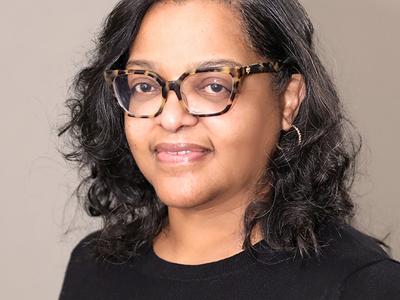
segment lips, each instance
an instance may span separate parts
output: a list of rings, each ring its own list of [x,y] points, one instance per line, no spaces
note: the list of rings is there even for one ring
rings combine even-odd
[[[179,164],[193,162],[201,160],[205,158],[212,151],[208,148],[197,144],[189,143],[160,143],[155,146],[155,151],[156,157],[159,162],[166,163],[170,163]]]
[[[155,152],[166,152],[178,154],[183,154],[183,152],[206,152],[210,151],[210,149],[206,147],[197,144],[189,143],[160,143],[155,146]]]

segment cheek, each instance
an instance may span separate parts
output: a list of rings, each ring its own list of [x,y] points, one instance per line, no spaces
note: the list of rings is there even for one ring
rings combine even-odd
[[[150,148],[150,141],[149,139],[151,127],[145,119],[137,119],[126,117],[125,120],[125,134],[129,145],[130,151],[137,165],[141,172],[152,185],[153,182],[152,176],[154,173]]]
[[[136,148],[135,144],[135,140],[137,140],[137,139],[132,122],[128,121],[126,117],[125,119],[125,125],[124,123],[125,134],[132,153],[135,148]]]
[[[148,142],[146,138],[148,130],[145,125],[145,122],[138,122],[138,120],[129,117],[125,117],[125,133],[132,155],[134,156],[135,160],[140,161],[140,156],[143,155],[148,148]]]
[[[210,118],[208,125],[213,134],[215,147],[221,154],[225,151],[224,159],[232,161],[237,165],[248,165],[254,168],[264,166],[278,138],[280,131],[280,118],[277,99],[270,99],[261,96],[250,99],[236,99],[240,101],[226,114],[214,119]],[[258,100],[250,104],[251,100]]]
[[[227,144],[224,148],[229,146],[239,149],[245,149],[249,151],[258,147],[265,149],[267,145],[275,142],[276,136],[280,131],[280,117],[277,100],[263,97],[255,98],[249,99],[236,99],[242,102],[233,107],[226,115],[222,115],[218,118],[210,120],[209,128],[214,128],[212,131],[218,136],[217,140]],[[257,100],[250,104],[251,100]],[[241,104],[247,102],[246,104]]]

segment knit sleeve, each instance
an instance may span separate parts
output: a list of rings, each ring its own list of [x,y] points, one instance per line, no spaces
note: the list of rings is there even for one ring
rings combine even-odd
[[[400,263],[390,259],[383,259],[369,264],[360,268],[348,276],[341,287],[340,300],[350,300],[365,299],[376,300],[374,299],[396,300],[400,299]]]

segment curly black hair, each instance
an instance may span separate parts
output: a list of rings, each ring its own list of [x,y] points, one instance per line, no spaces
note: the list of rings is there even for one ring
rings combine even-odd
[[[319,255],[321,251],[321,232],[329,224],[349,224],[355,212],[350,192],[356,173],[356,162],[361,146],[361,138],[346,115],[333,83],[315,51],[313,39],[313,26],[303,7],[295,0],[238,0],[234,1],[222,1],[240,16],[239,22],[253,50],[266,59],[284,61],[286,66],[274,76],[274,87],[279,94],[284,91],[293,73],[300,73],[305,79],[306,95],[294,122],[302,134],[302,143],[298,145],[296,131],[281,132],[278,149],[270,156],[270,162],[257,185],[258,191],[246,209],[243,221],[245,230],[243,249],[251,249],[250,235],[255,225],[260,223],[264,239],[272,249],[287,251],[304,255]],[[152,0],[121,0],[109,15],[96,42],[96,46],[89,64],[77,74],[73,84],[73,95],[66,103],[71,115],[69,121],[59,129],[59,135],[68,135],[71,148],[63,153],[66,159],[77,163],[84,177],[76,191],[90,216],[102,216],[103,224],[98,251],[104,257],[130,257],[138,255],[142,248],[152,245],[153,240],[167,223],[168,215],[167,207],[160,201],[153,188],[140,171],[130,151],[124,132],[124,116],[102,74],[105,70],[111,68],[123,68],[127,61],[129,48],[136,36],[143,18],[150,7],[160,1]]]

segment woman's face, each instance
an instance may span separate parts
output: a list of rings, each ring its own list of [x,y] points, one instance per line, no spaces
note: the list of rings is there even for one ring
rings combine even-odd
[[[222,115],[210,117],[196,117],[185,112],[174,92],[170,90],[164,110],[158,117],[146,119],[125,117],[125,132],[133,156],[143,174],[154,187],[161,201],[170,207],[181,208],[207,208],[219,205],[232,208],[249,201],[252,186],[266,167],[269,155],[273,150],[281,129],[281,113],[277,97],[272,93],[271,74],[254,74],[245,78],[230,110]],[[177,79],[183,72],[196,67],[203,61],[220,60],[231,60],[243,65],[264,61],[248,47],[238,22],[238,16],[223,4],[217,2],[192,0],[178,4],[171,2],[156,4],[146,15],[141,25],[140,30],[131,48],[129,62],[144,60],[153,66],[145,68],[156,72],[167,80]],[[201,153],[200,159],[190,160],[198,152],[179,157],[178,162],[164,161],[176,158],[156,146],[162,143],[180,144],[185,143],[196,144],[209,149],[209,152]],[[143,69],[143,66],[130,63],[129,68]]]

